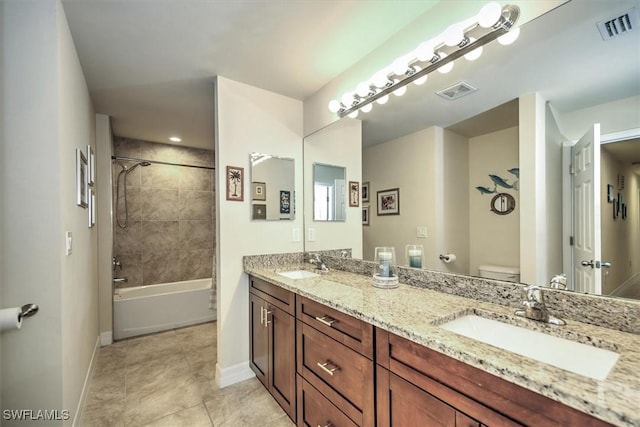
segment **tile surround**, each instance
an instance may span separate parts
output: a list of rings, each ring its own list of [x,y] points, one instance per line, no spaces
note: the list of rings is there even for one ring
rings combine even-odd
[[[213,264],[212,257],[215,251],[214,214],[214,170],[156,164],[146,167],[138,167],[127,176],[127,194],[129,217],[129,226],[123,229],[114,224],[114,255],[120,258],[123,268],[116,275],[128,277],[128,282],[121,285],[127,287],[212,277]],[[168,145],[114,136],[114,153],[118,156],[213,167],[213,151]],[[124,192],[120,187],[118,214],[124,219]],[[114,187],[121,167],[114,163],[113,169]]]

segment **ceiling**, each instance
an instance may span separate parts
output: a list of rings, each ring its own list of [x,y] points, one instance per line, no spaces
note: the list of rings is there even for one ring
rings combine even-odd
[[[421,21],[417,17],[426,17],[436,22],[444,10],[457,0],[412,1],[408,0],[348,1],[312,0],[301,1],[161,0],[62,0],[66,15],[96,111],[111,116],[115,135],[167,143],[170,136],[179,135],[186,146],[213,148],[213,82],[216,75],[302,100],[310,96],[390,39],[401,30]],[[504,123],[506,113],[511,118],[518,116],[502,105],[525,93],[536,91],[559,113],[566,112],[640,93],[640,29],[610,42],[602,40],[594,23],[634,7],[640,10],[640,0],[574,0],[522,25],[521,37],[513,45],[505,47],[495,42],[485,47],[482,57],[474,62],[459,60],[450,74],[431,73],[427,83],[419,88],[411,87],[404,96],[362,115],[364,144],[377,144],[434,125],[447,128],[457,125],[461,133],[473,136]],[[478,88],[477,92],[453,101],[443,100],[435,92],[464,80]],[[465,0],[472,10],[479,10],[486,0]],[[497,113],[472,120],[479,112],[496,109]]]

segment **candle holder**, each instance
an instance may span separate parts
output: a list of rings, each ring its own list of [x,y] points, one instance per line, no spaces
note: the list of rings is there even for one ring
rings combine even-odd
[[[405,252],[407,264],[409,267],[416,268],[422,268],[424,261],[424,254],[423,245],[407,245]]]
[[[373,286],[380,288],[394,288],[398,287],[398,277],[396,271],[396,262],[395,247],[375,247],[375,258],[374,258],[376,265],[373,274]]]

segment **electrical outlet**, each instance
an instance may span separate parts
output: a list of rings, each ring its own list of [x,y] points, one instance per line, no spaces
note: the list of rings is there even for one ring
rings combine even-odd
[[[427,227],[425,226],[419,226],[417,227],[416,236],[418,238],[424,238],[428,237],[427,231]]]
[[[311,242],[315,241],[315,229],[313,228],[309,228],[307,232],[307,239],[310,243]]]

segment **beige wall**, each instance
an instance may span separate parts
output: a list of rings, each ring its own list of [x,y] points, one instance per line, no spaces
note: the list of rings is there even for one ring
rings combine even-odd
[[[352,256],[356,258],[362,258],[362,202],[358,208],[348,206],[348,191],[346,195],[346,220],[337,222],[313,221],[313,163],[320,163],[346,167],[346,185],[351,181],[361,182],[367,180],[362,178],[362,125],[361,121],[346,118],[304,139],[304,182],[306,230],[314,229],[315,241],[306,240],[305,247],[306,251],[313,251],[352,248]]]
[[[437,128],[432,127],[397,139],[365,149],[363,153],[363,182],[370,182],[370,225],[363,227],[363,259],[373,260],[375,247],[382,246],[395,246],[398,263],[405,266],[405,247],[409,244],[420,244],[424,246],[425,254],[425,268],[435,268],[440,262],[437,257],[436,227],[436,205],[433,201],[436,197],[436,148]],[[377,191],[399,188],[399,215],[377,216]],[[427,227],[427,238],[416,238],[417,226]]]
[[[509,185],[513,185],[518,178],[507,171],[519,167],[518,126],[469,139],[469,180],[471,189],[469,195],[469,212],[470,272],[475,275],[480,265],[488,264],[515,267],[520,267],[520,191],[497,186],[495,194],[481,194],[475,187],[481,186],[494,190],[494,184],[488,175],[493,174],[505,179]],[[497,215],[490,210],[491,199],[498,193],[506,193],[513,196],[516,202],[515,210],[507,215]]]
[[[12,36],[3,39],[3,112],[9,118],[2,130],[3,147],[2,182],[3,206],[15,207],[2,212],[2,300],[4,306],[18,306],[28,302],[39,303],[40,313],[26,321],[21,330],[2,334],[2,408],[66,409],[75,415],[98,335],[97,278],[96,256],[97,231],[88,228],[87,210],[75,205],[75,149],[94,143],[94,113],[60,1],[37,2],[2,2],[2,31]],[[67,257],[64,252],[64,232],[73,232],[73,253]]]
[[[297,215],[295,221],[250,221],[250,205],[249,156],[251,152],[261,152],[295,159],[295,183],[298,194],[302,193],[302,103],[296,100],[217,76],[215,89],[216,129],[216,240],[217,268],[218,356],[216,381],[223,386],[254,375],[248,365],[249,352],[248,297],[248,277],[243,271],[242,256],[266,253],[299,252],[303,250],[303,241],[291,241],[295,228],[300,233],[303,226],[302,215]],[[244,168],[244,202],[226,200],[226,169],[228,165]],[[296,212],[302,212],[303,197],[295,197]]]
[[[548,279],[563,272],[563,228],[562,206],[563,188],[562,145],[566,140],[560,131],[552,111],[547,104],[545,111],[546,116],[545,153],[546,185],[547,213],[546,219],[547,227],[547,244],[546,257]]]

